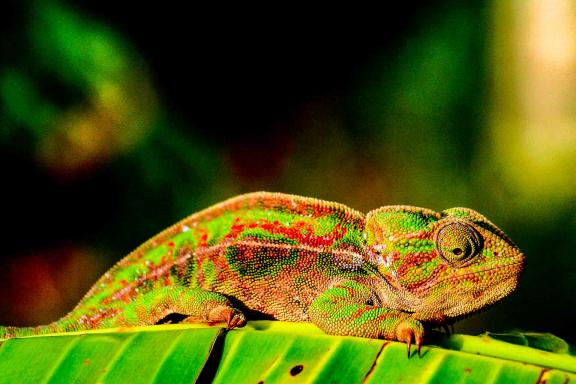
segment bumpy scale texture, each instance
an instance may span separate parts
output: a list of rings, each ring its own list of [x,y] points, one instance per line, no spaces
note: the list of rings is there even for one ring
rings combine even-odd
[[[235,197],[186,218],[146,242],[119,262],[98,280],[76,307],[60,320],[48,325],[28,328],[0,327],[0,337],[8,337],[124,326],[153,325],[177,313],[186,322],[227,322],[229,328],[244,326],[247,318],[263,318],[290,321],[311,321],[329,334],[346,335],[404,341],[410,345],[413,340],[420,348],[424,334],[423,324],[446,325],[496,302],[511,293],[515,288],[524,265],[524,256],[503,232],[479,213],[467,208],[452,208],[439,213],[426,209],[408,206],[384,206],[365,215],[341,204],[280,193],[258,192]]]

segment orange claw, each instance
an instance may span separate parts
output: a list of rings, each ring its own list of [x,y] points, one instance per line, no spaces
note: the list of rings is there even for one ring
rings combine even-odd
[[[417,348],[418,356],[421,357],[421,347],[423,342],[424,334],[424,328],[420,322],[414,319],[409,318],[402,321],[397,325],[396,330],[396,339],[403,342],[407,343],[407,354],[408,358],[410,357],[412,341],[414,338]]]
[[[421,350],[423,339],[423,337],[418,337],[415,333],[411,333],[409,339],[407,339],[407,355],[408,359],[410,356],[412,341],[412,335],[414,335],[415,342],[417,347],[417,353],[419,358],[421,358]]]
[[[231,308],[228,314],[227,319],[227,330],[229,330],[238,327],[243,327],[246,323],[246,319],[244,314],[239,310],[232,308]]]

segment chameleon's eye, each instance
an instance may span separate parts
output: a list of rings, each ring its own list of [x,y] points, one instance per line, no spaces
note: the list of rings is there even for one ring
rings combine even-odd
[[[447,262],[452,265],[460,265],[465,264],[473,258],[481,250],[481,238],[477,231],[469,225],[461,222],[447,224],[439,229],[436,235],[436,246],[438,251]]]

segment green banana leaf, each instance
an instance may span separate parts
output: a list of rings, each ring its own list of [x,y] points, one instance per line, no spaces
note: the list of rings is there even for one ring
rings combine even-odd
[[[163,325],[125,329],[113,329],[29,337],[5,340],[0,343],[0,383],[191,383],[195,382],[234,383],[431,383],[559,383],[576,382],[576,359],[573,348],[563,340],[552,335],[531,333],[487,334],[477,336],[430,334],[420,356],[414,350],[408,358],[406,345],[398,342],[326,335],[312,324],[268,321],[253,321],[242,329],[227,331],[220,326],[186,325]]]

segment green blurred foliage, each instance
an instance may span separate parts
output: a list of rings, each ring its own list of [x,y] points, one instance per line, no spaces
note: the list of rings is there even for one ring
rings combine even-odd
[[[150,57],[120,32],[120,26],[59,1],[31,2],[20,23],[2,37],[0,69],[0,149],[4,155],[3,169],[19,167],[8,181],[38,193],[8,192],[3,204],[24,206],[27,218],[14,208],[6,208],[16,229],[35,221],[51,231],[31,238],[14,228],[3,240],[16,239],[4,255],[5,274],[26,257],[46,256],[57,265],[54,245],[67,244],[94,261],[77,268],[77,275],[95,276],[147,238],[186,215],[238,193],[259,190],[281,191],[338,201],[364,211],[388,204],[411,204],[439,210],[458,205],[478,209],[506,230],[528,256],[528,269],[518,293],[488,313],[461,323],[459,332],[501,331],[512,328],[554,332],[574,342],[575,304],[572,292],[575,274],[576,210],[574,184],[575,151],[563,152],[561,161],[525,184],[517,183],[531,170],[510,161],[521,127],[495,122],[491,111],[500,107],[491,87],[494,71],[506,68],[513,73],[515,67],[491,58],[498,23],[505,23],[510,14],[496,14],[494,4],[477,1],[464,5],[454,1],[423,7],[406,27],[393,36],[382,36],[394,43],[374,46],[336,85],[300,95],[299,100],[266,120],[254,119],[214,134],[174,105],[156,84]],[[10,312],[14,300],[9,294],[0,301],[1,323],[50,321],[67,310],[71,299],[63,299],[53,312],[22,320]],[[564,182],[553,185],[553,200],[542,186],[561,174]],[[71,298],[78,298],[93,280],[68,292]],[[222,88],[217,104],[240,92]],[[25,47],[13,51],[12,39]],[[254,113],[272,114],[256,105]],[[555,164],[553,150],[545,161]],[[246,129],[252,123],[262,125],[257,130]],[[235,110],[222,110],[218,113],[226,116]],[[45,283],[60,287],[61,280]],[[58,212],[76,212],[58,217]],[[5,293],[16,289],[4,286]]]

